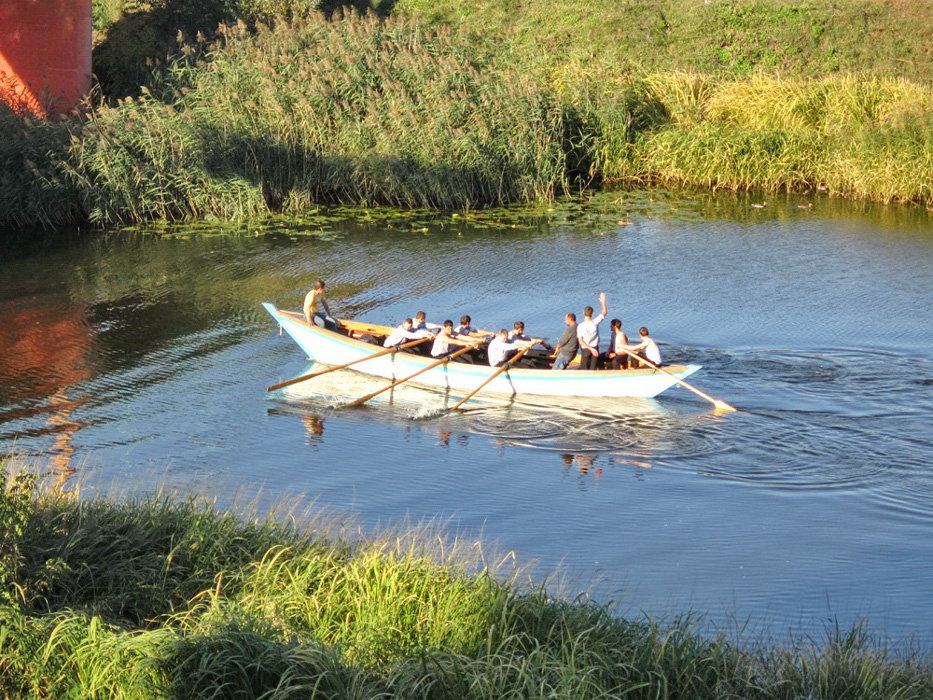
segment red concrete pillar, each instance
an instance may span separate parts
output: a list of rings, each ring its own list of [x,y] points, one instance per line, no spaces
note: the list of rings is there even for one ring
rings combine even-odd
[[[43,116],[52,117],[73,109],[88,92],[91,86],[92,14],[92,0],[0,0],[0,93],[17,108],[25,108]]]

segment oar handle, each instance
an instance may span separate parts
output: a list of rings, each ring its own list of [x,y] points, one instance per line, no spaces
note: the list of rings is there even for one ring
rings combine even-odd
[[[481,384],[453,407],[449,409],[449,412],[459,409],[460,406],[471,398],[488,384],[496,377],[500,374],[508,370],[523,354],[533,346],[529,345],[521,349],[516,355],[514,355],[511,359],[506,361],[502,366],[498,368]]]
[[[408,376],[370,394],[348,403],[345,407],[349,407],[361,405],[372,398],[409,380],[462,354],[472,349],[476,346],[470,345],[422,368],[416,372]]]
[[[715,407],[721,410],[732,411],[738,411],[735,408],[723,401],[715,399],[668,371],[628,349],[623,347],[622,350],[640,362],[643,362],[649,366],[668,375],[684,387],[714,404]]]
[[[273,385],[267,388],[267,393],[288,386],[341,369],[372,359],[389,354],[393,354],[401,350],[415,346],[423,342],[428,339],[427,335],[426,337],[401,345],[388,348],[368,356],[343,364],[331,367],[324,370],[312,373]]]

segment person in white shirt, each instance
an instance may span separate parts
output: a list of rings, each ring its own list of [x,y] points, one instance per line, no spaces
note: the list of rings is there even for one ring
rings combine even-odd
[[[472,347],[480,345],[483,341],[479,338],[472,338],[468,336],[459,336],[454,333],[453,328],[453,322],[450,320],[445,320],[441,329],[435,338],[431,351],[431,355],[435,357],[440,357],[450,353],[451,346]]]
[[[501,366],[510,360],[523,348],[533,346],[540,339],[516,340],[510,340],[508,331],[502,328],[489,344],[487,351],[490,366],[497,367]]]
[[[413,322],[410,317],[404,320],[403,324],[394,329],[390,335],[386,339],[383,344],[385,348],[399,345],[407,341],[419,339],[425,336],[418,334],[413,331]]]
[[[599,351],[599,337],[598,326],[608,313],[605,293],[600,293],[599,300],[601,307],[601,313],[595,317],[592,316],[594,308],[587,306],[584,310],[584,320],[577,325],[577,337],[580,344],[581,361],[580,370],[596,369],[598,365]]]
[[[532,338],[524,333],[524,323],[521,321],[516,321],[513,325],[513,330],[508,335],[509,342],[520,341],[533,341],[541,345],[547,350],[551,351],[551,346],[542,339]]]
[[[414,318],[412,331],[416,333],[421,337],[429,335],[433,335],[440,331],[441,326],[426,321],[426,315],[424,311],[418,311]]]
[[[656,342],[650,336],[647,327],[642,327],[638,330],[641,340],[637,345],[628,346],[631,351],[646,359],[655,366],[660,367],[662,364],[662,358],[660,349]],[[639,362],[639,365],[644,365],[644,362]]]

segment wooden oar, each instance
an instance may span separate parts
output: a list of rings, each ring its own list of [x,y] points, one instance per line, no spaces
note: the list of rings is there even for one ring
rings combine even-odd
[[[394,353],[400,350],[412,347],[421,343],[430,338],[429,335],[425,337],[399,346],[393,346],[368,356],[340,365],[331,367],[325,370],[312,373],[273,385],[267,388],[267,392],[269,392],[304,381],[334,371],[341,369],[378,357]]]
[[[420,370],[379,390],[351,402],[344,407],[349,407],[361,405],[377,395],[395,387],[433,368],[445,363],[454,358],[466,352],[475,348],[474,344],[461,349],[426,366]]]
[[[512,363],[516,362],[520,357],[533,346],[530,345],[523,348],[509,360],[505,362],[502,366],[497,368],[487,379],[458,403],[447,411],[451,412],[459,409],[459,407],[482,389],[494,379],[502,373],[506,371],[511,367]]]
[[[718,409],[726,411],[737,411],[737,409],[721,400],[718,400],[706,394],[675,375],[641,356],[626,348],[621,349],[632,357],[643,363],[672,377],[676,382],[705,399],[711,402]]]

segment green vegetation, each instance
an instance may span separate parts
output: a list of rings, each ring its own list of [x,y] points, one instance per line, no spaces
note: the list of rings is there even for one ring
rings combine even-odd
[[[479,0],[467,3],[450,0],[397,0],[393,12],[439,25],[472,29],[492,27],[520,47],[525,61],[534,60],[551,65],[578,63],[634,73],[697,72],[722,78],[750,77],[760,71],[792,78],[821,77],[831,74],[869,74],[886,78],[900,77],[929,84],[933,81],[933,3],[929,0],[649,0],[592,0],[583,4],[574,0],[527,1]]]
[[[928,699],[933,693],[933,670],[926,659],[891,655],[860,631],[832,631],[824,644],[745,651],[721,638],[706,640],[688,618],[662,625],[652,621],[627,621],[588,601],[556,598],[511,576],[504,581],[478,556],[466,557],[464,548],[412,531],[389,534],[380,541],[354,541],[331,534],[321,520],[299,529],[281,522],[310,522],[294,511],[264,518],[243,518],[194,499],[178,500],[163,496],[131,501],[84,500],[57,490],[36,491],[36,477],[0,470],[0,697],[191,698],[239,697],[468,698],[602,697],[719,699],[868,698]]]
[[[0,224],[8,228],[191,219],[246,219],[273,213],[300,214],[319,204],[352,203],[459,210],[541,199],[605,185],[680,184],[714,189],[817,192],[881,202],[906,202],[933,207],[933,56],[926,14],[933,2],[809,3],[669,0],[650,3],[425,3],[415,0],[381,4],[369,16],[341,15],[336,5],[298,0],[160,0],[145,4],[113,1],[97,4],[98,62],[107,99],[85,117],[54,125],[25,120],[0,104],[0,126],[15,137],[0,146]],[[168,61],[157,59],[168,50],[169,27],[181,27],[188,38]]]

